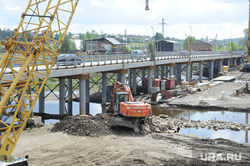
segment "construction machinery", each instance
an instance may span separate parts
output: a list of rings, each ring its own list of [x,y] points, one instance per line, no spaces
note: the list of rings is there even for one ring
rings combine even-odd
[[[140,102],[135,102],[131,91],[128,85],[125,85],[119,82],[115,82],[114,84],[113,93],[113,99],[112,99],[108,109],[109,112],[113,112],[115,115],[113,119],[111,120],[110,125],[111,127],[118,126],[122,126],[130,128],[132,128],[137,132],[139,132],[139,129],[142,123],[145,123],[147,116],[148,118],[151,114],[151,105],[146,103]]]
[[[31,114],[37,100],[53,67],[65,37],[77,5],[79,0],[29,0],[29,2],[24,13],[22,14],[19,26],[15,29],[13,38],[7,38],[7,42],[0,42],[6,48],[6,52],[0,62],[0,95],[1,99],[0,106],[0,165],[28,165],[26,159],[15,158],[10,156],[25,126],[27,121]]]

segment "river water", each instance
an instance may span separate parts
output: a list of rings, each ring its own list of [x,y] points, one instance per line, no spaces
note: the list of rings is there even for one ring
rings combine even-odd
[[[164,114],[168,115],[174,118],[183,118],[193,120],[199,120],[206,121],[214,119],[221,121],[230,121],[240,123],[250,123],[246,121],[246,114],[248,113],[242,112],[237,112],[220,110],[206,111],[202,110],[182,109],[176,109],[162,108],[158,106],[153,106],[152,109],[153,115],[157,115]],[[201,128],[200,129],[192,128],[181,128],[179,133],[186,134],[192,134],[207,138],[215,139],[216,138],[224,138],[232,140],[241,143],[248,143],[250,140],[248,137],[248,131],[232,131],[227,129],[223,130],[217,130]],[[59,101],[45,101],[45,113],[55,114],[59,114]],[[95,115],[102,112],[101,105],[102,104],[90,103],[90,114]],[[79,102],[73,102],[73,115],[79,114]],[[58,120],[46,120],[45,125],[58,122]],[[34,108],[34,112],[38,112],[38,104],[36,104]],[[67,103],[66,106],[67,109]]]

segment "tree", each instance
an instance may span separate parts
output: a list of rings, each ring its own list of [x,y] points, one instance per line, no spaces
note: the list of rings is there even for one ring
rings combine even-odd
[[[93,30],[90,32],[87,31],[85,35],[84,33],[82,36],[81,46],[80,46],[82,51],[85,52],[86,50],[86,40],[96,39],[100,36],[94,31],[96,30]]]
[[[229,51],[236,51],[238,48],[237,44],[234,42],[231,43],[231,41],[229,42],[228,43],[226,47],[226,50]]]
[[[121,51],[128,52],[132,51],[132,49],[125,45],[121,48],[123,50]]]
[[[188,36],[187,39],[184,41],[184,49],[187,49],[187,46],[188,46],[188,41],[189,41],[189,43],[191,45],[192,42],[194,42],[197,39],[194,36]],[[187,41],[187,40],[189,40]]]
[[[155,42],[156,41],[160,41],[164,40],[163,35],[160,33],[158,31],[154,37]]]
[[[155,53],[154,55],[156,47],[156,46],[154,42],[150,42],[149,44],[148,42],[148,49],[151,53],[151,60],[154,60],[155,58]]]
[[[61,48],[60,52],[65,53],[67,53],[71,50],[72,46],[72,42],[69,37],[70,36],[66,35],[62,45]]]
[[[244,32],[244,45],[247,46],[248,44],[248,28],[244,29],[243,34]]]

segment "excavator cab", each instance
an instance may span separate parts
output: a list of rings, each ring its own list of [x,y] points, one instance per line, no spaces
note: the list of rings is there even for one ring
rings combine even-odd
[[[120,102],[128,102],[129,100],[129,93],[125,92],[116,92],[116,97],[114,106],[114,108],[115,106],[114,111],[118,113],[120,112],[120,105],[119,107]]]

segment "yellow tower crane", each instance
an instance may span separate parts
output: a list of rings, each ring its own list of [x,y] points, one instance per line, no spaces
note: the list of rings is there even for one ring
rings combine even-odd
[[[37,100],[53,67],[68,29],[79,0],[29,0],[29,2],[24,13],[22,14],[19,26],[15,29],[13,38],[8,38],[6,42],[1,42],[1,44],[5,46],[6,52],[0,62],[0,94],[1,98],[0,107],[0,134],[0,154],[2,158],[8,159],[12,152],[18,140],[20,135],[24,128],[28,119],[31,114]],[[27,93],[28,89],[32,89],[35,93]],[[59,39],[54,37],[59,35]],[[15,66],[20,65],[20,68]]]
[[[250,62],[250,0],[249,1],[249,20],[248,33],[248,43],[247,52],[248,58],[248,62]]]

